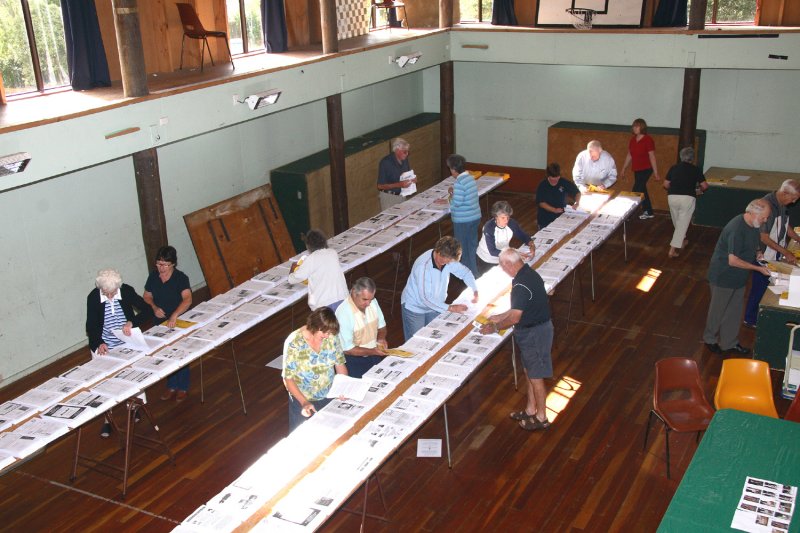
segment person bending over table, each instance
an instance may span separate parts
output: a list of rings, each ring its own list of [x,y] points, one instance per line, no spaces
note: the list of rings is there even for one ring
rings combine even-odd
[[[546,179],[540,182],[536,190],[537,214],[537,223],[540,230],[558,218],[560,214],[564,213],[565,208],[568,204],[574,207],[578,206],[580,199],[580,191],[576,185],[561,176],[561,169],[558,163],[553,162],[549,164],[546,170]]]
[[[769,218],[771,209],[768,203],[761,198],[749,203],[744,214],[735,216],[723,229],[717,242],[711,258],[707,276],[709,283],[711,295],[703,339],[707,348],[713,353],[719,354],[729,352],[739,355],[749,355],[751,350],[739,344],[738,335],[744,302],[744,295],[749,271],[755,271],[769,277],[770,271],[764,266],[757,265],[754,261],[763,257],[760,248],[760,228]]]
[[[688,244],[686,233],[696,206],[696,196],[698,188],[702,191],[707,190],[708,185],[701,169],[693,164],[695,153],[693,147],[685,147],[679,151],[680,162],[670,168],[662,185],[668,192],[668,203],[671,217],[674,227],[674,231],[670,245],[668,257],[675,258],[679,256],[679,251]]]
[[[546,429],[550,426],[546,411],[546,392],[544,380],[553,377],[551,349],[554,331],[549,308],[549,301],[543,280],[537,272],[524,263],[518,251],[512,248],[505,248],[500,255],[500,265],[504,272],[512,277],[511,308],[504,313],[490,316],[489,322],[481,327],[480,332],[489,335],[514,325],[514,339],[519,347],[527,379],[527,401],[525,409],[510,414],[511,419],[518,421],[520,427],[529,431]]]
[[[530,255],[524,254],[526,260],[533,256],[535,249],[532,239],[528,234],[524,232],[518,223],[512,219],[513,209],[508,202],[500,200],[494,203],[491,209],[492,218],[483,227],[483,233],[477,249],[477,265],[480,276],[499,263],[499,255],[501,250],[509,246],[512,237],[515,237],[530,247]]]
[[[573,180],[575,184],[581,192],[587,191],[590,185],[601,190],[609,189],[617,181],[617,171],[614,159],[609,153],[604,151],[599,140],[592,140],[587,145],[587,149],[579,153],[576,159],[573,169]]]
[[[334,310],[348,295],[347,285],[337,252],[327,247],[327,239],[324,233],[317,229],[312,229],[304,236],[308,254],[299,264],[295,263],[288,278],[289,283],[296,284],[308,281],[308,305],[313,310],[326,306]]]
[[[764,259],[768,261],[783,261],[791,265],[796,265],[797,261],[793,253],[787,249],[788,243],[792,240],[800,243],[800,238],[790,223],[788,206],[795,203],[800,197],[800,183],[792,179],[787,179],[781,185],[777,191],[766,195],[763,199],[771,206],[770,216],[760,230],[760,237]],[[745,312],[744,325],[751,328],[756,326],[760,301],[768,287],[770,277],[753,271],[750,293]]]
[[[335,374],[348,374],[345,359],[338,339],[339,325],[334,312],[326,307],[320,307],[310,313],[304,326],[292,332],[284,342],[282,379],[289,394],[289,429],[290,433],[314,413],[330,402],[326,397],[332,385]]]
[[[377,186],[381,210],[385,210],[394,205],[403,202],[405,198],[400,194],[401,190],[417,182],[417,178],[401,181],[399,176],[411,170],[408,158],[410,147],[409,143],[401,138],[395,138],[391,144],[391,153],[382,158],[379,164]]]
[[[163,324],[170,328],[174,328],[178,317],[188,310],[192,302],[192,294],[188,276],[176,268],[177,264],[177,253],[175,248],[171,246],[163,246],[157,252],[155,261],[156,269],[150,273],[145,284],[143,298],[151,307],[157,324]],[[189,366],[185,366],[168,377],[167,382],[167,390],[160,398],[165,401],[174,398],[178,401],[183,401],[188,395],[190,376]]]
[[[336,310],[336,317],[339,323],[339,340],[344,353],[349,376],[359,378],[382,359],[386,353],[387,345],[386,337],[387,331],[384,316],[376,298],[376,284],[370,277],[363,277],[356,280],[350,290],[349,296]]]
[[[95,288],[87,295],[87,307],[86,330],[92,355],[102,356],[107,354],[109,349],[124,344],[121,340],[114,335],[114,330],[122,330],[123,335],[130,336],[132,327],[139,327],[151,317],[150,307],[140,295],[129,285],[123,283],[121,274],[117,271],[112,269],[99,270],[95,279]],[[111,431],[111,426],[107,417],[100,434],[102,438],[109,438]]]
[[[447,164],[452,176],[456,178],[454,185],[450,188],[450,209],[454,235],[462,247],[461,263],[468,267],[474,276],[478,275],[476,259],[476,252],[478,244],[478,233],[481,217],[481,212],[477,185],[474,177],[465,170],[466,159],[462,156],[455,153],[447,157]]]
[[[419,256],[414,263],[406,285],[401,296],[401,306],[404,336],[406,341],[440,314],[446,311],[462,313],[467,310],[467,306],[462,304],[448,305],[446,302],[450,273],[464,281],[474,292],[473,304],[478,301],[478,289],[472,272],[465,266],[458,262],[461,254],[461,246],[457,240],[449,235],[439,239],[432,250],[428,250]]]

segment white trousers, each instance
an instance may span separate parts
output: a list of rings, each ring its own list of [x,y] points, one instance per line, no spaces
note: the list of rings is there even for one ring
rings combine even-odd
[[[686,195],[668,195],[668,203],[672,220],[674,227],[674,231],[670,246],[677,249],[682,248],[685,237],[695,209],[696,198]]]

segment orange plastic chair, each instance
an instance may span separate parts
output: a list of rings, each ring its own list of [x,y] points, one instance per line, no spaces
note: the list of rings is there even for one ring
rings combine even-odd
[[[667,477],[670,478],[670,466],[669,435],[670,431],[681,432],[697,432],[698,442],[702,432],[706,430],[715,412],[705,397],[697,364],[693,359],[674,357],[660,360],[655,364],[655,378],[653,396],[653,406],[648,417],[643,449],[646,449],[649,431],[653,415],[659,418],[664,425],[665,431],[666,463]]]
[[[717,409],[730,408],[774,418],[778,418],[774,402],[769,366],[766,362],[752,359],[728,359],[723,361],[722,368],[715,394],[714,402]]]
[[[206,37],[212,37],[224,39],[232,67],[235,69],[232,58],[228,41],[227,33],[223,31],[213,31],[204,29],[202,24],[193,6],[187,3],[176,3],[184,32],[182,40],[180,65],[179,69],[182,69],[185,38],[198,39],[203,41],[201,48],[201,72],[203,71],[204,65],[204,57],[205,49],[208,48],[210,58],[213,67],[214,62],[208,42]]]
[[[800,423],[800,402],[798,398],[800,394],[796,394],[789,408],[784,417],[784,420],[787,420]]]

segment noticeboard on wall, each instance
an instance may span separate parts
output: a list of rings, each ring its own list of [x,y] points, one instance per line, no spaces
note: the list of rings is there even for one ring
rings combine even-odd
[[[535,26],[566,27],[573,26],[576,21],[576,16],[568,12],[569,8],[590,9],[595,12],[592,18],[592,27],[642,27],[644,12],[644,0],[540,0],[537,4],[536,20]]]

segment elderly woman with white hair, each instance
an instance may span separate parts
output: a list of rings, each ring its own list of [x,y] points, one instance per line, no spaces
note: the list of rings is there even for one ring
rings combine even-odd
[[[130,286],[123,283],[120,273],[112,269],[103,269],[98,272],[95,281],[96,288],[91,291],[87,298],[87,309],[86,330],[92,355],[105,355],[109,349],[124,343],[114,335],[114,331],[121,329],[124,335],[130,335],[132,327],[141,326],[151,315],[151,308],[139,294]],[[110,425],[107,420],[101,431],[101,436],[107,438],[110,434]]]
[[[708,185],[701,169],[693,164],[695,153],[693,147],[685,147],[679,152],[680,162],[669,169],[663,185],[668,192],[668,203],[672,220],[674,227],[674,231],[668,255],[671,259],[679,256],[679,251],[688,244],[686,235],[695,207],[697,190],[706,191]]]

